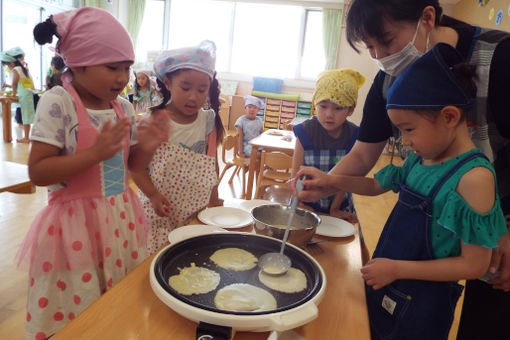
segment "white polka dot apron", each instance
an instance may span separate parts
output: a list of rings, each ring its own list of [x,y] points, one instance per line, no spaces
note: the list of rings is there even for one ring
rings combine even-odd
[[[195,217],[197,213],[208,205],[212,189],[217,183],[216,158],[208,155],[198,153],[178,145],[167,143],[162,143],[154,154],[149,169],[149,176],[156,189],[170,201],[170,217],[161,217],[156,214],[150,200],[140,192],[140,196],[147,218],[151,224],[148,242],[149,253],[153,253],[167,242],[169,232],[188,223]]]
[[[139,200],[128,186],[126,172],[127,157],[129,150],[129,135],[127,135],[123,149],[112,158],[91,167],[69,180],[67,187],[50,194],[49,205],[37,215],[16,257],[18,268],[29,264],[29,280],[27,310],[25,326],[25,339],[43,339],[57,332],[132,270],[147,257],[146,240],[148,228]],[[94,144],[98,134],[97,128],[93,127],[83,104],[70,84],[65,84],[66,88],[74,98],[78,119],[77,151],[84,150]],[[113,108],[119,118],[123,118],[124,114],[117,101],[112,101]]]

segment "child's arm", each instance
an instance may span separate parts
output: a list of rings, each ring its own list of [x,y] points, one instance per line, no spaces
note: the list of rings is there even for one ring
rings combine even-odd
[[[341,191],[349,192],[367,196],[377,196],[390,190],[380,187],[376,179],[360,176],[337,175],[327,174],[314,167],[301,167],[296,175],[297,176],[306,176],[303,182],[305,186],[306,190],[322,190],[325,192],[335,193]]]
[[[425,261],[399,261],[380,258],[369,261],[366,266],[362,268],[363,277],[368,285],[372,285],[374,289],[378,289],[398,279],[415,279],[433,281],[449,281],[479,278],[485,274],[489,266],[492,250],[478,245],[466,245],[461,240],[461,256]],[[456,188],[457,192],[473,210],[480,214],[485,214],[492,210],[495,200],[495,181],[491,171],[483,167],[477,167],[464,174]]]
[[[299,139],[296,139],[295,147],[293,156],[292,167],[291,178],[294,178],[302,165],[303,165],[304,161],[304,150],[301,143],[300,143]]]
[[[19,80],[19,75],[17,71],[15,70],[13,70],[12,85],[12,95],[15,96],[17,95],[17,87]]]
[[[245,153],[244,155],[243,141],[244,137],[243,132],[243,130],[241,126],[236,126],[238,138],[237,136],[238,148],[238,155],[241,157],[246,157]]]
[[[68,155],[61,155],[61,149],[55,146],[45,143],[33,141],[28,161],[29,173],[29,177],[34,184],[40,186],[45,186],[68,180],[80,172],[101,161],[106,160],[112,157],[121,149],[125,134],[129,132],[129,120],[126,118],[114,123],[110,121],[105,123],[100,132],[94,145],[87,149]]]
[[[329,212],[330,216],[331,216],[342,219],[354,224],[354,223],[358,223],[358,220],[354,214],[348,211],[346,211],[340,210],[340,207],[343,201],[345,196],[345,191],[341,191],[336,193],[334,198],[330,206],[330,210]]]

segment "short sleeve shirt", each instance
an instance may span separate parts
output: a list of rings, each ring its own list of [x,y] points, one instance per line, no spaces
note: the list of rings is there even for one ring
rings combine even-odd
[[[235,123],[235,127],[240,127],[243,132],[243,144],[247,144],[249,141],[258,136],[263,128],[263,123],[261,119],[257,117],[253,120],[248,119],[244,116],[239,117]]]
[[[198,111],[197,117],[193,123],[189,124],[180,124],[175,122],[171,122],[171,130],[168,142],[174,144],[178,144],[197,153],[206,154],[207,150],[207,143],[209,134],[210,134],[215,126],[215,112],[212,110],[204,110],[202,109]]]

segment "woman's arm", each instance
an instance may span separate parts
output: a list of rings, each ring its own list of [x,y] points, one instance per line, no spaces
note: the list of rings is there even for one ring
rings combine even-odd
[[[122,147],[123,139],[129,128],[129,122],[126,118],[114,124],[110,121],[106,122],[100,132],[94,145],[87,149],[68,155],[60,155],[61,150],[58,147],[45,143],[34,141],[32,144],[28,162],[29,176],[34,185],[45,186],[68,180],[89,167],[102,161],[113,157]]]

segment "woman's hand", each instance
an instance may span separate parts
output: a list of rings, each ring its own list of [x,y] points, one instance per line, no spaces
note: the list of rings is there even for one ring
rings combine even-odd
[[[157,148],[161,143],[167,141],[169,136],[170,128],[168,115],[161,111],[154,113],[148,117],[144,117],[140,122],[137,129],[137,133],[139,144],[141,148],[144,152],[152,154]]]
[[[125,141],[126,134],[129,133],[130,125],[130,119],[124,118],[117,121],[119,122],[114,123],[110,120],[105,123],[101,129],[94,144],[91,149],[94,153],[98,162],[112,158],[122,148]]]
[[[157,215],[161,217],[166,217],[170,216],[170,204],[166,197],[161,194],[160,192],[157,192],[150,197],[151,203]]]
[[[396,272],[396,261],[390,259],[384,258],[376,258],[367,262],[367,264],[361,268],[362,277],[366,282],[367,285],[372,286],[373,290],[377,290],[391,283],[397,279],[395,272]]]
[[[305,202],[313,202],[319,200],[320,198],[328,196],[337,191],[332,185],[333,183],[333,177],[321,171],[314,167],[304,167],[302,166],[294,178],[289,181],[289,187],[293,195],[297,194],[296,185],[297,178],[303,178],[304,189],[298,195],[299,199]]]

